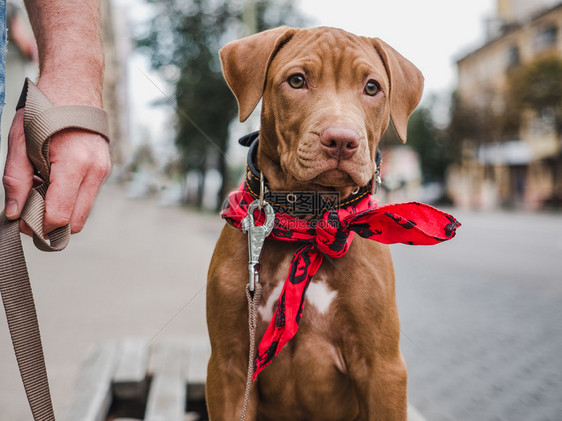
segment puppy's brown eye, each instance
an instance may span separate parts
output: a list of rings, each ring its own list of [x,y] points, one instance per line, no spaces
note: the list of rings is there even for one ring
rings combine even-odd
[[[304,87],[305,83],[305,79],[303,75],[299,74],[296,74],[289,77],[288,82],[292,88],[296,89],[300,89]]]
[[[372,96],[376,95],[379,90],[380,89],[378,84],[375,81],[369,80],[365,86],[364,91],[366,95]]]

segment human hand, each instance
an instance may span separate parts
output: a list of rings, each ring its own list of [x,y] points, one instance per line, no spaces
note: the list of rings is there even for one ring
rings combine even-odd
[[[44,233],[48,233],[69,223],[73,234],[81,231],[91,210],[96,196],[111,167],[108,142],[101,136],[84,130],[68,129],[57,133],[51,137],[49,156],[51,167],[50,182],[45,201]],[[8,219],[17,219],[20,215],[34,180],[32,167],[27,155],[23,126],[23,108],[16,113],[9,135],[8,144],[8,153],[3,180],[6,193],[6,215]],[[31,230],[22,221],[20,228],[22,232],[31,235]]]

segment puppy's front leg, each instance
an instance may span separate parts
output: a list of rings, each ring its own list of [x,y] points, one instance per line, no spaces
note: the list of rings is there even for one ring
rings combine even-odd
[[[213,352],[209,361],[206,385],[206,392],[207,404],[209,415],[211,421],[222,421],[239,420],[242,412],[246,382],[247,356],[235,356],[231,354],[227,356],[222,353]],[[254,388],[252,388],[245,418],[246,421],[255,421],[257,417],[257,399]]]
[[[360,415],[359,419],[362,421],[407,421],[407,395],[406,391],[407,377],[407,371],[402,357],[399,353],[395,358],[377,358],[375,364],[370,364],[364,361],[359,365],[361,370],[351,370],[352,377],[357,385],[357,389],[359,394],[360,408]]]

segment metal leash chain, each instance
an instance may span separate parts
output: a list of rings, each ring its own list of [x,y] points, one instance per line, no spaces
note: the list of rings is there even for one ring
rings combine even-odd
[[[246,294],[248,302],[249,314],[249,349],[248,368],[243,406],[241,417],[241,421],[244,421],[246,413],[250,395],[254,370],[255,344],[255,336],[257,321],[257,303],[260,303],[262,288],[259,283],[255,285],[255,289],[253,293],[250,290],[250,286],[248,283],[246,290]]]
[[[376,165],[374,177],[372,183],[372,193],[373,195],[377,193],[379,188],[382,186],[381,172],[382,158],[382,154],[381,154],[379,149],[377,149],[377,165]]]
[[[252,381],[254,370],[255,346],[255,337],[257,322],[257,304],[261,301],[262,288],[259,282],[260,258],[262,249],[265,239],[271,232],[273,228],[275,220],[275,213],[271,205],[264,198],[266,190],[263,173],[260,172],[260,193],[259,198],[255,200],[248,206],[247,215],[241,222],[243,232],[248,235],[249,266],[249,282],[246,288],[246,294],[248,303],[249,323],[249,353],[247,378],[240,421],[244,421],[246,414],[252,386]],[[254,213],[257,209],[265,214],[265,222],[260,226],[255,226]],[[380,160],[373,181],[373,194],[381,184],[380,171]]]
[[[248,214],[242,221],[242,231],[248,235],[249,267],[249,282],[246,288],[246,294],[248,302],[249,322],[249,355],[247,379],[241,416],[241,421],[245,420],[248,403],[252,385],[252,380],[254,369],[255,345],[255,336],[257,321],[257,304],[260,302],[262,289],[259,281],[260,259],[261,253],[265,239],[271,232],[273,228],[275,219],[275,214],[272,207],[268,202],[264,201],[265,187],[263,172],[260,178],[260,197],[252,202],[248,207]],[[254,213],[257,210],[263,211],[265,215],[265,220],[263,224],[259,226],[255,226]]]

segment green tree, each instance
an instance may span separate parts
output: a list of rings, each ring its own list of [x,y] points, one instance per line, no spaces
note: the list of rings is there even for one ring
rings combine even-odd
[[[530,110],[534,112],[535,122],[542,124],[547,131],[553,131],[560,143],[562,135],[562,57],[553,55],[540,58],[513,71],[508,78],[506,97],[507,108],[506,113],[506,126],[518,132],[523,111]],[[553,202],[562,202],[562,147],[559,146],[558,155],[547,161],[551,168],[554,184]]]
[[[430,108],[421,106],[417,108],[411,116],[408,122],[408,143],[417,153],[420,159],[423,181],[438,181],[443,182],[445,178],[445,171],[449,163],[448,151],[446,146],[447,140],[441,131],[436,126],[432,117]]]
[[[508,86],[506,96],[508,106],[506,114],[513,123],[519,121],[522,111],[526,109],[532,109],[538,117],[549,123],[558,135],[562,134],[562,58],[558,56],[547,56],[536,60],[513,71],[508,78]]]
[[[237,111],[236,102],[222,76],[218,50],[227,42],[245,35],[283,24],[298,25],[303,22],[293,7],[293,0],[255,0],[244,3],[221,0],[210,1],[198,0],[149,0],[156,10],[155,16],[149,24],[146,34],[138,40],[138,46],[147,50],[150,56],[152,68],[161,70],[164,75],[171,74],[177,77],[168,78],[175,86],[176,128],[175,142],[181,155],[181,167],[183,172],[198,171],[200,180],[197,201],[198,207],[202,204],[204,177],[209,168],[216,168],[222,176],[222,182],[217,203],[221,203],[226,194],[227,178],[227,150],[228,128]]]
[[[457,150],[451,150],[451,140],[447,130],[440,129],[436,124],[433,118],[432,113],[433,103],[427,106],[421,105],[413,112],[408,121],[407,144],[410,147],[416,152],[419,158],[423,182],[444,182],[445,178],[445,173],[447,166],[457,158]],[[395,147],[401,143],[391,122],[388,128],[382,136],[379,146],[383,148],[388,147]]]
[[[448,165],[457,159],[458,151],[452,147],[451,138],[447,129],[442,129],[437,126],[432,115],[434,102],[426,106],[421,105],[413,112],[408,121],[407,145],[413,149],[419,157],[423,182],[444,182],[446,169]],[[394,147],[401,143],[391,123],[381,139],[380,145],[383,147]]]
[[[490,90],[486,99],[480,101],[480,106],[469,104],[461,98],[458,92],[453,92],[451,100],[450,115],[450,119],[448,125],[442,134],[445,140],[447,160],[451,163],[455,162],[459,162],[464,158],[463,154],[472,154],[476,152],[480,146],[503,140],[511,136],[506,134],[503,116],[494,111],[491,105],[494,97],[496,93]],[[474,156],[468,156],[469,159],[474,159]]]

